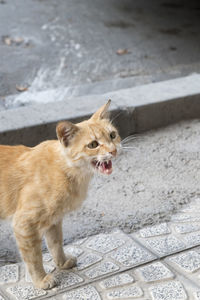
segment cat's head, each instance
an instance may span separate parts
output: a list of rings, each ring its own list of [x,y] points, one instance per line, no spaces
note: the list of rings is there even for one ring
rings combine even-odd
[[[67,121],[61,122],[57,126],[56,130],[57,132],[57,136],[64,148],[67,156],[71,160],[72,164],[82,167],[86,168],[91,171],[95,171],[96,170],[104,174],[112,174],[112,158],[116,156],[118,149],[120,145],[120,137],[117,130],[113,125],[109,119],[107,113],[109,105],[111,101],[110,100],[98,110],[94,113],[90,119],[77,124],[72,123]]]

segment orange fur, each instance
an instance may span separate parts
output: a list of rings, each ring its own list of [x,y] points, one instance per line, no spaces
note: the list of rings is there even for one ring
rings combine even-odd
[[[49,249],[58,267],[62,269],[70,268],[74,266],[76,262],[75,258],[69,255],[65,255],[62,246],[63,241],[62,236],[62,219],[65,214],[78,208],[86,196],[89,182],[93,174],[94,170],[99,169],[103,172],[109,174],[112,168],[104,163],[110,161],[112,157],[116,155],[117,147],[121,141],[117,131],[105,116],[109,103],[102,107],[88,120],[75,125],[69,122],[62,122],[57,125],[57,132],[58,140],[46,141],[32,148],[21,146],[0,146],[0,218],[4,219],[10,216],[13,216],[13,226],[16,239],[22,256],[27,266],[33,282],[36,287],[45,289],[52,288],[55,284],[53,276],[45,273],[42,262],[41,239],[45,235]],[[97,148],[91,148],[91,141],[99,142]],[[115,132],[115,138],[111,139],[110,133]]]

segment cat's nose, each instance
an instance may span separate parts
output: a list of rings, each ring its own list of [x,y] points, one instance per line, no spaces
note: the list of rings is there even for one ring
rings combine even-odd
[[[110,152],[109,153],[113,156],[115,157],[117,154],[117,150],[116,149]]]

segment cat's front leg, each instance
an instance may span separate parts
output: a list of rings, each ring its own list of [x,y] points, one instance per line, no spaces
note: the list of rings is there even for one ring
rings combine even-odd
[[[60,269],[68,269],[73,267],[76,266],[77,261],[75,257],[69,254],[65,254],[63,250],[63,243],[62,226],[62,222],[60,222],[56,224],[51,226],[46,232],[45,236],[46,236],[47,243],[50,253],[51,253],[56,264]]]
[[[14,231],[18,246],[21,253],[23,259],[26,264],[33,283],[35,287],[43,289],[49,289],[55,287],[56,283],[52,274],[46,274],[43,265],[42,258],[41,243],[41,239],[37,231],[33,227],[33,223],[31,223],[26,219],[25,219],[24,215],[19,215],[14,217],[13,228],[14,226]]]

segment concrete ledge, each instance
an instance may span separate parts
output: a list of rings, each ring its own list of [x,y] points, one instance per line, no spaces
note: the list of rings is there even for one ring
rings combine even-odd
[[[96,95],[71,99],[65,99],[59,102],[24,107],[2,111],[0,113],[0,144],[23,144],[32,146],[43,140],[55,138],[55,124],[59,121],[65,119],[71,120],[77,122],[89,116],[100,106],[104,104],[107,99],[112,98],[112,104],[111,110],[113,117],[120,112],[120,115],[114,120],[122,136],[126,136],[133,133],[137,133],[167,125],[186,119],[200,118],[200,74],[194,74],[186,77],[145,85],[127,89],[120,90],[100,95]]]

